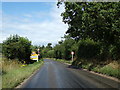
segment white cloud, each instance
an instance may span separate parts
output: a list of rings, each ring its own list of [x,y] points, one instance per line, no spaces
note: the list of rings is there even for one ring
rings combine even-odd
[[[7,38],[5,37],[7,37],[12,34],[17,34],[21,36],[28,37],[28,39],[32,41],[34,45],[35,44],[39,44],[38,45],[42,44],[46,44],[50,42],[55,44],[56,43],[58,42],[65,33],[68,27],[67,25],[62,22],[62,17],[60,16],[61,12],[65,11],[64,10],[64,7],[62,6],[58,9],[56,5],[51,9],[50,13],[41,12],[37,12],[38,14],[31,13],[27,14],[25,13],[21,18],[16,16],[16,17],[12,18],[14,17],[10,16],[4,15],[3,20],[3,31],[2,40],[0,40],[0,42],[1,42]],[[51,18],[49,19],[48,17],[48,19],[43,21],[33,20],[34,18],[38,18],[38,19],[43,17],[47,17],[47,16]]]

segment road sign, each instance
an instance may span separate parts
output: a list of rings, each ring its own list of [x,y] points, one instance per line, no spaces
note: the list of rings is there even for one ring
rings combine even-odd
[[[71,54],[73,55],[74,53],[72,50]]]
[[[72,60],[73,62],[73,57],[74,53],[72,50],[71,54],[72,56]]]
[[[33,51],[30,57],[30,59],[35,60],[37,60],[38,63],[38,54],[37,54],[34,52]]]

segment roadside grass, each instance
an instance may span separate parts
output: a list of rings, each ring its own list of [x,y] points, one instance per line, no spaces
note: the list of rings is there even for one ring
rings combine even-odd
[[[104,62],[93,62],[87,61],[89,62],[86,61],[84,62],[80,62],[82,63],[75,65],[78,66],[80,68],[86,69],[90,71],[92,71],[103,74],[110,76],[115,77],[119,79],[120,79],[120,63],[119,65],[118,61],[112,61],[107,64]]]
[[[56,61],[59,61],[63,63],[72,64],[72,61],[70,60],[61,59],[49,58]]]
[[[22,82],[25,81],[23,80],[29,77],[29,76],[41,66],[42,66],[43,62],[43,60],[39,60],[39,62],[35,62],[32,64],[24,65],[21,63],[15,60],[11,61],[9,61],[4,58],[4,62],[2,62],[2,88],[14,88]]]
[[[110,76],[115,77],[119,79],[120,79],[120,63],[117,61],[110,61],[109,63],[103,62],[97,62],[91,61],[81,60],[77,60],[73,62],[72,61],[68,61],[63,59],[58,59],[52,58],[53,60],[60,61],[60,62],[70,64],[77,67],[77,68],[81,68],[86,69],[90,71],[92,71],[103,74]]]
[[[115,61],[111,62],[111,63],[106,65],[102,67],[98,66],[99,67],[94,67],[92,70],[96,72],[102,73],[107,75],[115,77],[119,79],[120,79],[120,69],[119,65],[117,61]]]

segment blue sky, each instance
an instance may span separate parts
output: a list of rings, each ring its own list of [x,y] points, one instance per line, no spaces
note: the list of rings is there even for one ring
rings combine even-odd
[[[50,42],[54,44],[56,44],[60,39],[61,41],[61,37],[64,36],[66,29],[67,31],[68,26],[62,22],[62,17],[60,15],[64,10],[64,6],[62,6],[59,8],[57,8],[56,3],[57,2],[3,2],[2,5],[2,35],[0,41],[1,43],[4,40],[12,34],[17,34],[21,36],[26,37],[33,42],[32,43],[32,44],[37,45],[45,45]]]

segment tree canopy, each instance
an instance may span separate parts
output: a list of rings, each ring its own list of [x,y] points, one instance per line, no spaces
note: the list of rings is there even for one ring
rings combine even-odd
[[[25,61],[29,61],[30,60],[31,48],[31,41],[30,41],[26,38],[18,36],[19,35],[12,35],[4,41],[3,42],[3,53],[7,58],[12,59],[16,59],[16,58],[20,60],[20,61],[24,60]]]

